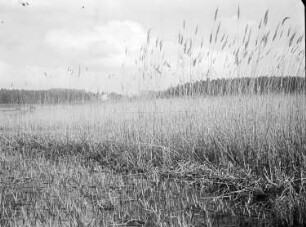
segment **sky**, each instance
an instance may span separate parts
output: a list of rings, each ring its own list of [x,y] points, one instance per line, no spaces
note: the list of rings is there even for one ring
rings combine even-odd
[[[208,40],[210,31],[215,28],[213,23],[215,11],[218,6],[218,18],[222,23],[222,30],[228,34],[235,33],[239,30],[243,31],[246,24],[256,26],[268,8],[269,10],[269,26],[273,27],[286,16],[290,17],[289,22],[293,29],[299,33],[304,33],[304,19],[303,6],[301,0],[138,0],[27,0],[0,0],[0,88],[20,89],[74,88],[95,91],[130,93],[137,92],[144,83],[138,80],[137,74],[141,74],[135,65],[141,46],[146,43],[148,29],[151,29],[151,39],[161,38],[169,61],[175,62],[177,54],[177,37],[184,20],[191,34],[198,25],[199,33]],[[162,83],[166,87],[179,81],[170,77],[165,78]],[[240,10],[240,19],[237,23],[237,9],[238,5]],[[215,68],[222,69],[221,64]],[[222,53],[225,57],[228,53]],[[152,81],[148,84],[157,83]]]

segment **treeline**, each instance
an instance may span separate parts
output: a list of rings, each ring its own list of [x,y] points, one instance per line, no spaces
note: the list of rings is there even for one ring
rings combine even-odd
[[[194,83],[186,83],[186,84],[170,88],[165,91],[159,92],[158,95],[160,97],[165,97],[191,95],[210,95],[214,96],[219,95],[227,95],[250,94],[257,94],[280,93],[300,93],[305,91],[305,78],[299,77],[277,77],[261,76],[263,77],[251,78],[245,78],[223,79],[216,79],[212,80],[198,81]]]
[[[156,92],[152,92],[148,95],[162,98],[180,96],[201,95],[205,96],[209,95],[213,96],[220,95],[256,94],[281,93],[300,93],[305,92],[305,78],[299,77],[274,77],[262,76],[264,77],[252,78],[217,79],[212,80],[198,81],[194,83],[187,83],[183,85],[172,87],[164,91]],[[74,89],[61,89],[39,90],[19,90],[15,89],[11,90],[7,89],[0,89],[0,104],[49,104],[72,103],[78,103],[101,100],[103,93],[101,94]],[[120,99],[124,96],[115,93],[107,94],[108,99],[115,100]]]
[[[99,94],[83,91],[85,90],[67,89],[61,89],[39,90],[18,90],[14,89],[12,90],[4,89],[0,89],[0,103],[3,104],[48,104],[71,103],[75,103],[86,102],[100,99],[99,98]]]

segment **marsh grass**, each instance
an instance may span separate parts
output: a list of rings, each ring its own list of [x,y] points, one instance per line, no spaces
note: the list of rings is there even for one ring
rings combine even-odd
[[[12,118],[8,113],[3,114],[0,140],[1,146],[1,216],[2,225],[101,226],[142,226],[191,226],[226,226],[226,223],[243,226],[247,224],[262,226],[281,225],[303,225],[305,221],[305,191],[306,113],[305,98],[301,95],[276,95],[254,96],[246,96],[195,98],[190,106],[189,98],[143,101],[136,100],[127,106],[123,103],[81,106],[72,112],[71,108],[46,107],[30,114],[17,116],[13,122],[5,121],[5,117]],[[54,114],[45,116],[44,110]],[[83,122],[84,116],[92,121]]]
[[[180,86],[170,99],[150,98],[104,102],[99,104],[39,106],[33,112],[0,112],[0,226],[247,226],[304,226],[306,209],[306,99],[298,92],[293,94],[275,93],[260,94],[255,92],[230,94],[198,95],[193,86]],[[168,74],[174,76],[183,84],[205,79],[210,82],[219,56],[216,51],[226,50],[230,54],[224,65],[229,68],[228,77],[251,77],[255,79],[264,72],[269,75],[287,75],[293,67],[297,70],[294,76],[298,76],[305,67],[303,60],[304,47],[302,43],[304,36],[296,33],[287,25],[289,18],[284,18],[274,30],[268,30],[269,10],[265,13],[255,30],[247,25],[242,36],[232,37],[224,33],[219,17],[220,9],[216,9],[213,19],[214,27],[208,39],[201,38],[199,26],[189,33],[185,20],[178,36],[178,65],[174,67],[165,54],[165,45],[161,39],[154,39],[149,31],[137,62],[142,87],[152,83],[157,91],[160,81]],[[269,68],[262,69],[267,56],[272,54],[274,61]],[[283,38],[288,43],[279,50],[276,41]],[[236,15],[239,21],[243,13],[238,6]]]

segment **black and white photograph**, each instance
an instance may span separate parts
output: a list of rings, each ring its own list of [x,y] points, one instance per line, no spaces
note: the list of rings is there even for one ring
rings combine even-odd
[[[305,6],[303,0],[0,0],[0,226],[100,227],[306,227],[306,84],[305,61]]]

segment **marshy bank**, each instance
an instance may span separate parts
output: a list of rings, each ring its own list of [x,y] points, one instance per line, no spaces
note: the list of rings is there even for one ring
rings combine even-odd
[[[103,26],[84,30],[90,32],[88,37],[78,30],[66,39],[59,39],[64,50],[62,59],[57,53],[51,59],[65,60],[71,52],[70,60],[76,63],[92,55],[96,78],[91,77],[90,69],[81,70],[81,62],[74,71],[70,66],[62,68],[63,62],[56,64],[45,62],[47,67],[43,70],[39,67],[25,67],[24,78],[35,79],[35,86],[25,86],[18,80],[18,87],[27,87],[34,90],[17,90],[10,82],[9,89],[0,89],[0,104],[10,104],[0,108],[0,226],[221,226],[306,226],[306,125],[305,66],[305,33],[287,16],[270,21],[268,8],[258,22],[244,18],[254,7],[248,9],[245,15],[238,5],[233,7],[231,15],[224,16],[218,6],[211,14],[203,13],[201,8],[194,10],[203,15],[212,15],[212,26],[207,26],[199,20],[199,26],[184,20],[170,41],[157,36],[153,28],[146,31],[136,24],[136,30],[142,31],[131,47],[124,39],[124,45],[116,38],[120,36],[118,25],[128,28],[135,23],[109,21],[110,28],[115,27],[114,37],[100,40],[103,36],[107,36],[109,29],[103,35]],[[37,90],[38,72],[42,73],[42,84],[63,87],[61,82],[74,82],[76,87],[93,85],[97,92],[71,89]],[[122,94],[101,92],[101,81],[105,82],[107,90],[115,84]],[[82,39],[90,49],[81,54],[74,52]],[[115,43],[114,54],[106,55],[104,49],[112,39]],[[117,68],[118,76],[109,71],[119,59],[123,60]],[[31,111],[18,104],[32,104],[38,106]],[[80,16],[74,13],[64,23],[77,20]],[[81,9],[83,17],[88,7],[72,3]],[[99,80],[102,73],[110,72],[103,80]],[[56,66],[53,76],[44,70],[50,70]],[[98,38],[93,38],[94,31],[98,31]],[[21,5],[30,8],[33,3]],[[140,36],[145,43],[139,44]],[[36,43],[36,37],[29,43]]]
[[[21,115],[18,120],[8,121],[10,116],[2,114],[0,141],[1,145],[1,225],[32,225],[117,226],[206,226],[305,226],[306,200],[305,190],[306,120],[306,104],[304,95],[270,95],[261,96],[245,96],[185,99],[180,98],[153,100],[145,102],[137,101],[129,103],[106,103],[101,106],[90,105],[61,108],[51,106],[49,110],[45,109],[37,110],[31,114]],[[44,110],[54,114],[45,115]],[[85,121],[80,119],[93,119]]]

